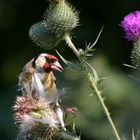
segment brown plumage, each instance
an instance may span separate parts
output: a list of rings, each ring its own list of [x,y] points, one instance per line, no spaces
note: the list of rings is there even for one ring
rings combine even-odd
[[[28,95],[32,96],[32,91],[33,93],[32,88],[32,82],[31,84],[32,80],[31,81],[34,71],[35,73],[35,67],[34,69],[32,65],[33,63],[33,59],[27,63],[24,67],[21,73],[20,72],[19,81],[19,85],[21,89],[22,93],[23,96]]]
[[[42,54],[37,58],[35,58],[30,61],[24,66],[23,70],[20,75],[19,78],[19,85],[21,89],[23,95],[29,95],[35,98],[39,98],[39,94],[41,94],[36,92],[39,92],[35,89],[39,88],[43,88],[43,89],[45,93],[45,97],[49,103],[57,102],[58,101],[58,97],[57,90],[55,82],[56,80],[55,76],[54,76],[52,71],[53,69],[61,71],[62,69],[62,68],[58,62],[58,59],[51,55],[48,55],[49,57],[51,56],[51,59],[48,58],[47,55],[48,54]],[[36,82],[40,82],[42,85],[42,87],[36,87],[39,85],[33,84]],[[54,64],[56,63],[57,62],[56,68]],[[44,59],[45,55],[47,57]],[[52,60],[53,57],[54,60]],[[35,76],[36,73],[36,78]],[[50,62],[47,62],[48,61]],[[33,80],[34,79],[36,80]]]

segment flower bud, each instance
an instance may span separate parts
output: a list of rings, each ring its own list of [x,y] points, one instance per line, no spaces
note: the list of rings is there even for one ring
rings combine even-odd
[[[64,37],[65,35],[70,33],[71,30],[75,28],[78,24],[78,19],[79,21],[78,14],[73,7],[64,0],[52,0],[50,4],[48,9],[45,12],[43,17],[43,21],[33,25],[30,29],[29,34],[30,37],[37,45],[49,50],[50,49],[54,48]]]
[[[62,35],[58,35],[52,34],[50,30],[48,30],[47,26],[44,22],[40,22],[35,24],[30,28],[29,35],[32,41],[37,44],[37,45],[46,49],[49,50],[56,46],[61,41],[63,37]]]
[[[57,34],[64,34],[69,33],[72,29],[76,27],[78,23],[78,15],[74,8],[64,0],[58,0],[57,3],[54,3],[50,4],[49,8],[48,8],[44,14],[43,18],[43,22],[46,23],[47,27],[47,28],[51,30],[51,33],[59,35]]]

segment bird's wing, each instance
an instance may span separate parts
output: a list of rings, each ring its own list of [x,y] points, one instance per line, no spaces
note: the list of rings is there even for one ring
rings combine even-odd
[[[19,85],[23,95],[31,95],[32,93],[32,85],[31,87],[32,76],[35,70],[32,66],[33,59],[27,63],[24,67],[22,72],[20,73],[19,78],[19,84],[17,85]]]

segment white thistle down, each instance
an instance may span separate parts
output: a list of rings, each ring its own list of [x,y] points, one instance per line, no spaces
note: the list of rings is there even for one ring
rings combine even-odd
[[[25,115],[24,113],[23,118],[22,120],[19,128],[20,128],[20,133],[25,133],[31,131],[35,126],[36,125],[35,122],[32,117],[26,114]]]
[[[39,122],[43,124],[47,124],[55,128],[59,128],[58,127],[59,122],[53,118],[49,117],[51,118],[46,117],[48,118],[45,117],[44,118],[38,119],[33,119],[34,121]]]

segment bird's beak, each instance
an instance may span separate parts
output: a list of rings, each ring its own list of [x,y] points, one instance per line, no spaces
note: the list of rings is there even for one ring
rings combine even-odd
[[[55,62],[51,64],[51,68],[54,70],[56,70],[60,72],[64,71],[63,70],[62,66],[60,65],[58,61],[55,61]]]

